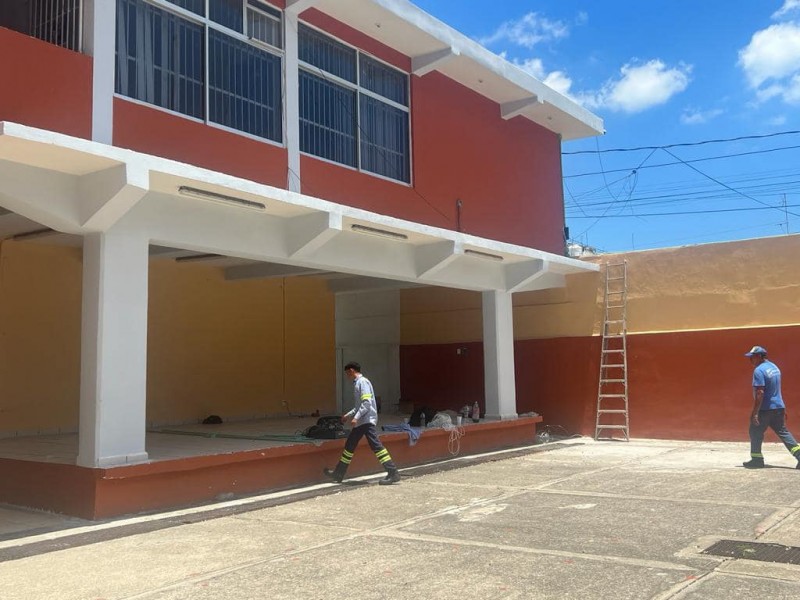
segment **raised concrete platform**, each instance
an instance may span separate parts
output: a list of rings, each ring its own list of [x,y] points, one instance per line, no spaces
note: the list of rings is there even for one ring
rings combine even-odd
[[[101,519],[127,514],[159,510],[321,482],[323,466],[335,466],[344,445],[344,440],[286,440],[317,420],[313,418],[287,418],[216,426],[191,426],[171,429],[182,433],[147,433],[147,449],[151,459],[147,463],[104,469],[92,469],[76,466],[77,435],[49,436],[0,440],[0,502],[55,512],[87,519]],[[527,417],[518,419],[464,424],[457,439],[457,454],[471,454],[533,443],[536,424],[542,417]],[[451,430],[426,429],[413,447],[406,432],[381,434],[381,439],[398,465],[404,467],[451,458],[455,449]],[[357,476],[382,470],[363,441],[347,475]],[[382,424],[403,422],[400,417],[382,419]],[[193,434],[228,435],[236,437],[206,437]]]

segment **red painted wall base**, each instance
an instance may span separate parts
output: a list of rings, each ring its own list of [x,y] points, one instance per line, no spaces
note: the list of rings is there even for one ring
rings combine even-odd
[[[322,482],[322,467],[336,465],[344,445],[344,440],[330,440],[318,446],[303,444],[213,456],[203,456],[106,469],[92,469],[75,466],[6,459],[0,459],[0,479],[5,483],[0,490],[0,502],[63,513],[86,519],[103,519],[125,514],[167,509],[215,500],[230,494],[245,495]],[[499,421],[468,425],[460,442],[460,454],[464,455],[533,444],[537,417],[510,421]],[[448,447],[449,431],[433,429],[424,432],[415,446],[409,446],[407,433],[391,433],[380,436],[399,468],[450,458]],[[366,444],[361,443],[347,476],[380,472],[380,467]]]

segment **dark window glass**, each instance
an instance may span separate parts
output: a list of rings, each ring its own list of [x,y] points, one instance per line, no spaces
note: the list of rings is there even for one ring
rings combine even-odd
[[[363,93],[360,97],[361,169],[405,182],[410,182],[409,169],[409,146],[408,113],[378,100]]]
[[[203,91],[203,27],[139,0],[117,0],[117,52],[115,89],[120,94],[194,117],[204,118]]]
[[[237,32],[243,32],[243,5],[241,0],[210,0],[209,5],[209,19]]]
[[[310,154],[353,167],[357,167],[356,106],[356,92],[335,84],[315,75],[300,71],[300,142],[301,150]]]
[[[406,75],[367,56],[360,55],[360,85],[364,88],[402,105],[408,105],[408,97],[407,88],[408,80]]]
[[[299,28],[299,59],[305,62],[349,82],[356,83],[356,54],[355,50],[336,41],[315,30],[301,24]]]
[[[247,33],[251,38],[268,44],[277,48],[283,48],[282,37],[282,18],[279,12],[253,0],[250,0],[247,11]]]
[[[185,9],[196,14],[203,16],[205,15],[205,0],[168,0],[170,3]]]
[[[209,119],[213,122],[261,137],[276,141],[282,140],[281,58],[230,37],[212,29],[209,33]]]

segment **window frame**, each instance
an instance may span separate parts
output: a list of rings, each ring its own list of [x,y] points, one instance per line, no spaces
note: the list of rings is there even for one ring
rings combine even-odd
[[[280,14],[281,34],[281,47],[279,48],[247,35],[247,12],[250,6],[249,0],[242,0],[243,32],[238,32],[214,21],[208,16],[209,8],[208,0],[204,0],[205,15],[199,15],[168,0],[141,0],[146,3],[203,27],[203,87],[204,113],[202,119],[188,114],[147,102],[115,91],[114,96],[119,98],[185,118],[197,123],[246,137],[258,141],[283,148],[287,147],[287,130],[285,101],[286,71],[284,16],[284,11],[269,3],[259,2]],[[275,140],[254,134],[212,121],[210,117],[210,89],[209,80],[210,70],[209,47],[209,32],[211,28],[236,40],[280,58],[280,82],[281,114],[280,118],[281,128],[281,140]],[[252,8],[258,11],[258,6]],[[263,10],[261,14],[268,14]]]
[[[355,92],[356,96],[356,155],[357,163],[355,167],[300,150],[301,155],[307,156],[404,186],[413,187],[414,176],[413,161],[413,145],[411,121],[412,111],[412,101],[411,78],[410,74],[385,60],[358,47],[312,24],[301,21],[302,26],[312,29],[336,42],[355,50],[356,56],[356,62],[355,69],[356,79],[355,83],[349,81],[304,61],[298,57],[298,69]],[[406,113],[408,128],[407,138],[408,148],[408,181],[388,176],[362,168],[362,148],[361,137],[362,133],[361,106],[360,97],[361,93]],[[407,85],[406,89],[408,101],[408,105],[404,105],[361,86],[361,67],[360,58],[363,55],[401,74],[405,77]],[[298,27],[298,39],[301,34]]]

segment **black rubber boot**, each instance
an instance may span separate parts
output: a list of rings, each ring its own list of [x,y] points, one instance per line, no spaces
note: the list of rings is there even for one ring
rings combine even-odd
[[[326,467],[323,470],[323,474],[328,478],[338,483],[342,482],[347,469],[347,467],[343,462],[339,462],[333,470]]]
[[[764,468],[765,464],[763,458],[755,457],[748,461],[743,463],[743,467],[750,469]]]
[[[379,485],[389,485],[400,482],[400,476],[397,469],[390,469],[387,473],[386,477],[379,481]]]

